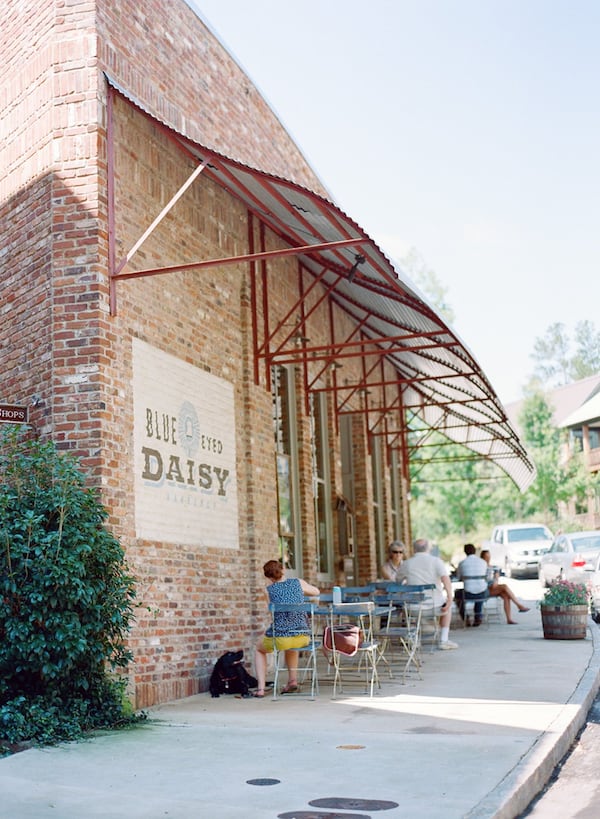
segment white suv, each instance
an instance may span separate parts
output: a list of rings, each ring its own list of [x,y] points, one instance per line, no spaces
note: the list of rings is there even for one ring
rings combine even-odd
[[[538,577],[540,556],[549,550],[553,539],[553,534],[545,525],[534,523],[517,523],[497,526],[493,530],[491,540],[488,546],[491,553],[491,564],[500,566],[508,577],[513,576],[523,576]]]

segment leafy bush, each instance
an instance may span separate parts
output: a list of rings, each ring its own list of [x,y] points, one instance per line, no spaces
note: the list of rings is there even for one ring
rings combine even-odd
[[[105,526],[107,512],[92,489],[86,488],[84,476],[73,458],[58,453],[53,444],[28,437],[26,429],[9,426],[0,431],[0,739],[14,744],[26,740],[44,743],[79,736],[86,730],[114,725],[132,717],[125,705],[124,690],[127,681],[115,672],[126,668],[132,657],[125,642],[133,617],[134,582],[127,570],[122,547]]]

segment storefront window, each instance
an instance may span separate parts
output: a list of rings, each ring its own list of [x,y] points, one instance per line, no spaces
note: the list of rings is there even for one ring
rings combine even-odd
[[[324,393],[312,393],[311,398],[311,418],[312,440],[313,472],[315,507],[315,514],[318,554],[318,572],[321,579],[331,579],[333,572],[332,523],[330,496],[329,492],[330,480],[329,447],[326,399]]]
[[[392,525],[393,538],[397,540],[402,540],[404,536],[403,527],[403,522],[401,492],[400,465],[398,451],[395,449],[391,451],[390,462],[391,507]]]
[[[386,558],[385,554],[384,531],[385,533],[384,520],[383,481],[383,474],[382,469],[383,465],[382,442],[380,436],[373,436],[371,440],[371,456],[373,495],[373,520],[374,524],[376,553],[378,558],[379,565],[383,564]]]
[[[285,567],[294,574],[301,562],[298,514],[298,484],[295,386],[293,378],[293,370],[280,366],[274,366],[272,370],[273,421],[275,445],[278,506],[278,535],[280,556]]]

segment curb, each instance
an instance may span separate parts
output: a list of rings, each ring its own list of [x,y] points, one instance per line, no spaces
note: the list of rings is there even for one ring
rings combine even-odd
[[[572,695],[550,729],[546,730],[520,761],[486,797],[465,815],[464,819],[516,819],[548,783],[556,767],[568,752],[585,724],[591,707],[600,688],[600,629],[590,618],[587,622],[594,648],[589,663]]]

